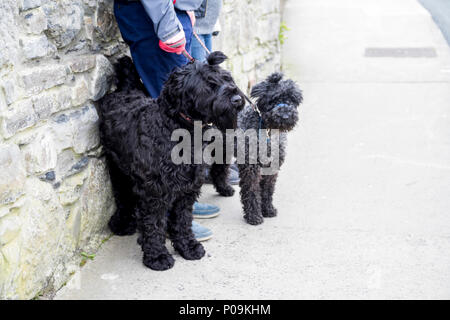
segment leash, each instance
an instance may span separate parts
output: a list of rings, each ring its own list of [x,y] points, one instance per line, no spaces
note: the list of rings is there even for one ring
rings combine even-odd
[[[260,140],[261,138],[261,132],[263,128],[264,122],[261,116],[259,117],[258,128],[258,136]],[[268,128],[264,129],[266,130],[267,138],[266,137],[267,142],[270,142],[271,138],[271,130],[273,129]]]
[[[250,105],[253,109],[258,115],[261,120],[261,113],[259,109],[256,104],[254,104],[246,94],[238,87],[237,88],[239,92],[245,99]],[[209,56],[211,52],[206,46],[195,31],[193,31],[193,34],[197,40]],[[192,62],[196,61],[195,60],[185,49],[182,53],[186,58]]]
[[[210,51],[203,42],[194,30],[193,33],[193,34],[200,44],[204,49],[208,55],[211,53]]]
[[[189,60],[191,61],[189,62],[193,62],[196,60],[184,49],[182,52],[183,55]]]
[[[253,103],[247,95],[239,88],[238,89],[240,94],[242,94],[247,102],[249,103],[254,110],[254,111],[258,113],[259,117],[261,117],[261,113],[257,106]],[[207,53],[208,55],[211,53],[210,51],[203,42],[200,38],[195,31],[193,33],[195,37]]]
[[[209,50],[200,38],[194,30],[193,33],[193,34],[197,40],[203,48],[207,53],[208,55],[211,54],[210,50]],[[183,50],[182,53],[189,61],[193,62],[196,60],[186,51],[188,50]]]

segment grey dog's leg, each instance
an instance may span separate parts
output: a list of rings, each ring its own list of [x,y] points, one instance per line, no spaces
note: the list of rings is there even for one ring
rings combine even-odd
[[[277,211],[273,204],[273,195],[278,175],[278,173],[271,175],[263,175],[261,179],[260,185],[261,191],[261,199],[262,205],[261,203],[262,213],[263,217],[274,217],[277,215]]]
[[[257,165],[247,165],[239,165],[240,182],[240,186],[241,190],[240,192],[244,213],[244,218],[249,224],[256,225],[263,223],[263,217],[261,211],[260,179],[261,179],[259,168]]]

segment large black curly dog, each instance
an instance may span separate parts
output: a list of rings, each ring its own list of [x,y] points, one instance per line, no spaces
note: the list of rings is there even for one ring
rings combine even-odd
[[[155,100],[147,97],[131,59],[124,57],[115,66],[117,77],[117,90],[103,98],[99,104],[101,140],[103,144],[114,191],[117,208],[109,223],[111,230],[118,235],[129,235],[138,230],[140,234],[138,242],[142,247],[144,264],[153,270],[165,270],[174,266],[174,260],[165,246],[166,232],[171,240],[174,248],[183,258],[190,260],[203,258],[205,252],[201,244],[195,240],[191,229],[193,204],[198,198],[204,179],[204,165],[186,164],[177,165],[172,162],[171,151],[178,142],[171,141],[172,132],[177,129],[185,129],[193,133],[193,120],[200,121],[204,124],[211,123],[222,130],[236,126],[238,112],[244,107],[244,97],[236,86],[230,73],[217,66],[227,58],[222,52],[214,52],[209,55],[206,63],[194,62],[173,71],[166,82],[159,97]]]
[[[274,144],[278,151],[278,160],[275,167],[273,160],[263,163],[259,153],[255,155],[250,155],[249,139],[242,145],[238,144],[236,149],[244,148],[245,161],[238,164],[240,180],[240,194],[244,212],[244,218],[249,224],[256,225],[263,223],[263,217],[273,217],[277,215],[277,211],[273,204],[273,196],[278,175],[278,170],[284,162],[285,158],[287,141],[287,132],[292,130],[298,122],[298,107],[303,100],[302,92],[295,82],[289,79],[283,80],[282,73],[273,73],[264,81],[257,84],[252,88],[251,95],[256,100],[257,111],[248,105],[238,116],[238,128],[245,131],[252,129],[257,131],[257,141],[252,142],[258,146],[262,137],[270,139],[270,131],[276,129],[280,131],[278,143]],[[218,193],[224,196],[233,196],[233,188],[227,183],[226,174],[217,174],[213,179],[213,183]],[[276,155],[271,148],[272,144],[267,143],[267,153],[272,156]],[[259,130],[268,131],[268,135],[261,135]],[[217,167],[216,172],[222,172]],[[264,175],[262,169],[267,169]],[[268,169],[273,166],[274,171]],[[251,163],[252,156],[255,161]]]

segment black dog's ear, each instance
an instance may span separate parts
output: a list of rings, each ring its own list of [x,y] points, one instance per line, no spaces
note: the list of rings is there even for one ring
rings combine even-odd
[[[278,83],[283,77],[283,74],[279,72],[276,72],[272,74],[267,78],[268,83],[269,82],[274,84]]]
[[[218,65],[220,64],[227,59],[227,56],[223,53],[220,51],[214,51],[207,57],[207,61],[209,65]]]

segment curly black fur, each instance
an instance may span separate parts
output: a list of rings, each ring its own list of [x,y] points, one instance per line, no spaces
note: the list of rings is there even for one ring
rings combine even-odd
[[[183,128],[193,132],[193,123],[190,119],[213,124],[223,129],[236,127],[238,111],[242,110],[244,98],[240,94],[230,74],[217,66],[227,58],[222,52],[213,52],[208,58],[208,63],[195,62],[174,70],[166,81],[159,98],[155,100],[148,97],[145,92],[130,58],[124,57],[115,65],[118,89],[113,93],[106,96],[99,103],[101,141],[104,147],[112,182],[117,206],[117,210],[109,222],[109,226],[116,235],[130,235],[138,230],[140,234],[138,241],[142,247],[144,264],[153,270],[166,270],[173,266],[174,260],[165,246],[166,231],[176,251],[184,258],[189,260],[202,258],[205,252],[201,244],[196,241],[191,229],[192,219],[192,208],[199,195],[204,179],[204,166],[191,164],[175,165],[171,160],[171,150],[178,142],[171,141],[172,131]]]
[[[248,106],[239,114],[238,127],[244,130],[251,129],[259,130],[276,129],[280,130],[279,153],[279,167],[283,164],[285,158],[286,138],[286,133],[294,128],[298,120],[298,107],[302,101],[302,92],[292,79],[282,80],[283,76],[281,73],[274,73],[265,80],[252,87],[251,97],[256,98],[256,103],[261,113],[261,117],[252,107]],[[240,194],[244,212],[244,218],[250,224],[255,225],[263,223],[263,217],[273,217],[277,215],[277,211],[273,204],[273,198],[278,172],[271,175],[261,175],[261,167],[270,167],[270,163],[263,165],[258,157],[257,164],[249,164],[249,153],[248,140],[245,146],[246,163],[238,164],[240,180]],[[227,169],[222,165],[222,171],[217,167],[216,172],[223,172],[213,177],[213,182],[217,191],[224,196],[232,194],[229,190],[231,187],[222,173]],[[268,151],[270,152],[270,145]]]

